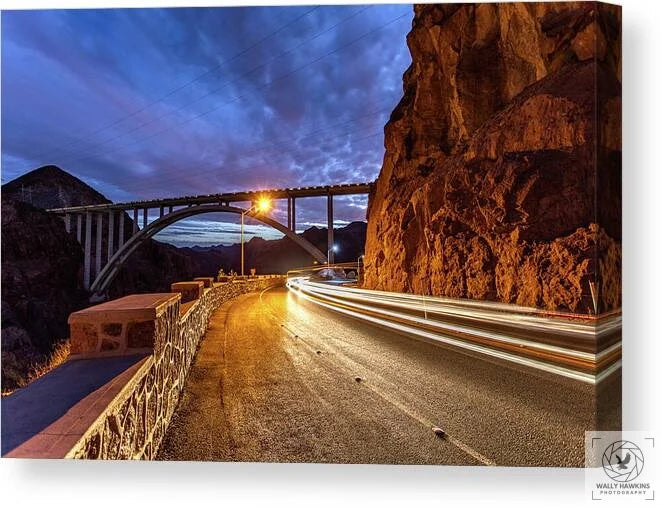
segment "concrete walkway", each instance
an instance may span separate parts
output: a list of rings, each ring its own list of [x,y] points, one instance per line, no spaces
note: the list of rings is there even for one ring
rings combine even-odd
[[[70,360],[21,389],[1,399],[1,452],[3,456],[43,430],[63,416],[70,409],[85,397],[104,386],[113,379],[145,357],[145,354],[93,359]]]

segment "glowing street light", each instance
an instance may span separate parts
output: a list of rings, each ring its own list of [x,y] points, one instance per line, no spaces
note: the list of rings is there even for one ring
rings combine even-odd
[[[335,244],[334,244],[328,249],[327,256],[327,265],[331,264],[330,263],[330,253],[333,252],[337,252],[339,251],[339,247]]]
[[[272,204],[271,200],[266,197],[260,197],[254,206],[254,208],[255,206],[257,211],[264,213],[270,210]]]
[[[264,196],[262,196],[255,202],[251,206],[251,207],[241,213],[241,276],[244,276],[244,215],[251,213],[265,213],[269,211],[272,204],[271,200]]]

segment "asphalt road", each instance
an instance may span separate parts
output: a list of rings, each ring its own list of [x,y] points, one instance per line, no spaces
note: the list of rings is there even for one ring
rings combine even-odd
[[[159,459],[288,462],[446,464],[522,466],[582,466],[584,432],[598,424],[617,427],[621,402],[619,391],[620,374],[613,374],[598,389],[603,411],[595,413],[596,388],[588,384],[472,355],[412,339],[335,313],[299,299],[283,288],[245,295],[226,303],[214,314],[187,381],[180,403],[161,447]],[[431,429],[436,426],[445,430],[446,438],[438,438]]]

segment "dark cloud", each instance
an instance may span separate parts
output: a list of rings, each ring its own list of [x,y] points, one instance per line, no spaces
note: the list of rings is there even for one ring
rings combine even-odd
[[[6,11],[2,17],[2,180],[6,181],[43,164],[54,163],[78,176],[115,201],[250,189],[374,180],[383,158],[383,126],[401,95],[401,75],[411,61],[404,41],[413,15],[411,5],[308,7],[133,9],[30,11]],[[299,226],[325,222],[325,205],[322,199],[306,199],[297,204]],[[362,198],[338,200],[335,207],[339,220],[364,219],[366,201]],[[185,245],[192,230],[188,227],[170,231],[168,241]],[[232,238],[231,230],[214,231],[212,244],[220,237]],[[234,217],[210,218],[208,223],[236,223]],[[284,210],[273,210],[276,216],[284,217]]]

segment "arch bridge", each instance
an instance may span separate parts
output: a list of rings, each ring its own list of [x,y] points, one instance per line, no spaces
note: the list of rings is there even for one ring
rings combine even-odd
[[[168,226],[180,220],[204,213],[221,212],[245,214],[274,228],[290,238],[320,263],[333,262],[333,196],[369,194],[373,183],[347,184],[225,193],[118,203],[111,203],[51,209],[47,211],[63,217],[67,233],[75,227],[77,240],[84,248],[84,286],[98,296],[105,294],[110,285],[131,254],[143,243]],[[296,234],[296,198],[327,197],[328,250],[325,254],[308,241]],[[271,200],[287,200],[287,225],[282,224],[267,215],[249,211],[253,206],[241,207],[247,203],[253,204],[262,197]],[[157,209],[160,216],[149,224],[148,216],[151,209]],[[132,217],[132,226],[127,227],[126,216]],[[104,231],[106,231],[107,245],[103,248]],[[92,266],[92,249],[94,243],[94,266]],[[138,226],[142,214],[142,229]]]

